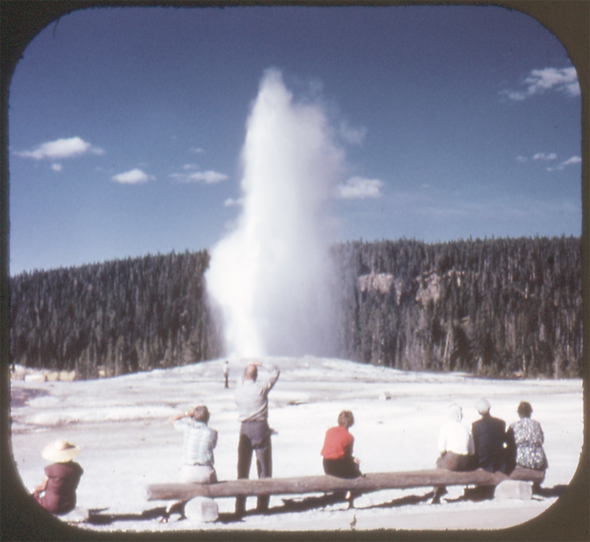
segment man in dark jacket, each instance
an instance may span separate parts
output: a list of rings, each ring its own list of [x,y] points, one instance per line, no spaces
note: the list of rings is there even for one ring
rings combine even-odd
[[[490,415],[490,403],[485,399],[481,399],[476,402],[475,407],[481,416],[481,419],[472,424],[472,433],[474,442],[475,454],[476,468],[481,468],[489,472],[504,471],[506,461],[504,445],[506,441],[505,421],[495,418]]]

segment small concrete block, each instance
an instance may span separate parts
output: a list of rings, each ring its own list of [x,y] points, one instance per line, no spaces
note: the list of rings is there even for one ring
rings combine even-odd
[[[219,515],[219,511],[218,506],[214,499],[200,496],[192,499],[186,503],[184,512],[187,519],[196,522],[213,522],[217,520]]]
[[[532,499],[532,489],[533,483],[528,481],[506,480],[497,485],[493,496],[498,499],[507,499],[530,500]]]

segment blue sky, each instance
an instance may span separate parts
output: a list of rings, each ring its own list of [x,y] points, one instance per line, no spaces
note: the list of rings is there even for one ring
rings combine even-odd
[[[10,274],[175,251],[210,249],[221,239],[240,211],[240,158],[249,112],[266,69],[277,68],[295,99],[322,103],[348,165],[326,208],[338,226],[333,240],[371,240],[409,238],[433,242],[470,238],[571,235],[581,234],[581,102],[576,73],[562,45],[549,31],[528,15],[498,7],[471,6],[369,7],[97,8],[77,11],[50,25],[31,42],[14,72],[9,99],[10,191]]]

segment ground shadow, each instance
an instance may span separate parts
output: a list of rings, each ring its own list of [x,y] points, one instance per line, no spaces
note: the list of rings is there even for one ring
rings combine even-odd
[[[326,506],[340,502],[347,502],[344,494],[326,494],[325,495],[308,497],[300,499],[289,499],[285,498],[282,505],[270,507],[266,512],[261,512],[255,509],[246,511],[241,517],[233,513],[220,513],[217,521],[223,523],[229,523],[239,521],[244,517],[254,515],[272,515],[300,511],[308,511],[317,508],[322,508]]]
[[[246,512],[243,516],[258,515],[270,515],[294,512],[299,511],[307,511],[339,503],[348,503],[345,494],[332,493],[319,496],[315,496],[298,499],[283,499],[283,505],[271,507],[265,514],[254,509]],[[402,497],[386,503],[366,506],[357,509],[389,508],[400,506],[417,504],[432,499],[435,492],[431,491],[423,495],[411,495]],[[218,521],[225,523],[237,521],[241,519],[234,514],[220,514]]]
[[[163,516],[166,510],[166,507],[160,507],[156,508],[150,509],[137,514],[104,514],[102,510],[89,510],[88,518],[85,523],[96,525],[107,525],[117,521],[132,521],[151,520]]]
[[[399,498],[393,500],[389,502],[377,505],[373,505],[365,508],[391,508],[401,506],[417,504],[431,500],[434,496],[434,491],[431,491],[423,495],[409,495]]]
[[[479,502],[485,500],[490,500],[494,498],[495,486],[475,486],[477,487],[470,488],[466,487],[463,494],[455,499],[445,498],[445,501],[450,503],[467,501],[474,502]]]
[[[331,493],[318,496],[312,496],[299,499],[283,499],[283,504],[269,508],[266,512],[261,512],[255,509],[249,510],[240,516],[233,513],[220,513],[217,522],[226,524],[240,522],[243,517],[258,515],[273,515],[301,511],[307,511],[328,506],[332,504],[348,502],[344,494]],[[119,521],[133,521],[150,520],[162,517],[166,511],[166,507],[157,507],[135,514],[107,514],[103,513],[105,509],[99,510],[89,510],[89,515],[86,523],[97,525],[106,525]],[[385,503],[362,507],[362,509],[383,508],[391,508],[418,504],[432,500],[435,491],[431,491],[421,495],[407,495]],[[472,488],[466,488],[464,494],[454,499],[445,499],[445,501],[451,503],[468,501],[472,502],[493,499],[495,486],[481,486]],[[566,489],[567,485],[557,485],[550,488],[539,488],[534,492],[533,499],[536,494],[541,497],[559,497]]]
[[[566,485],[557,485],[550,488],[541,487],[535,490],[534,489],[534,493],[543,497],[558,497],[562,495],[568,486]]]
[[[466,488],[462,495],[454,499],[444,499],[448,502],[465,502],[463,501],[478,502],[484,500],[489,500],[494,498],[495,486],[478,486],[480,487]],[[567,487],[566,485],[557,485],[549,488],[545,487],[536,488],[533,486],[532,498],[539,500],[539,497],[543,498],[560,497]]]

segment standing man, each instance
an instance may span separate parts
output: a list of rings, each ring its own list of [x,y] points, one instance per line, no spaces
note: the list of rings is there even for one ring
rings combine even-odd
[[[472,424],[472,432],[476,459],[475,464],[476,468],[481,468],[489,472],[504,471],[505,469],[506,459],[504,445],[506,441],[505,421],[495,418],[490,415],[490,404],[487,400],[482,398],[475,403],[475,407],[481,416],[481,419]]]
[[[226,360],[224,363],[224,367],[223,371],[224,377],[224,387],[225,389],[229,388],[228,378],[229,376],[229,362]]]
[[[238,479],[248,479],[249,475],[253,451],[256,452],[258,478],[268,478],[272,476],[271,431],[268,424],[268,394],[278,379],[280,372],[278,368],[272,367],[268,372],[268,377],[262,381],[257,381],[259,363],[250,363],[245,368],[241,382],[237,387],[234,394],[239,413],[239,419],[241,423],[238,451]],[[245,513],[246,496],[237,496],[236,501],[236,515],[241,516]],[[263,513],[268,510],[269,496],[258,496],[257,511]]]

